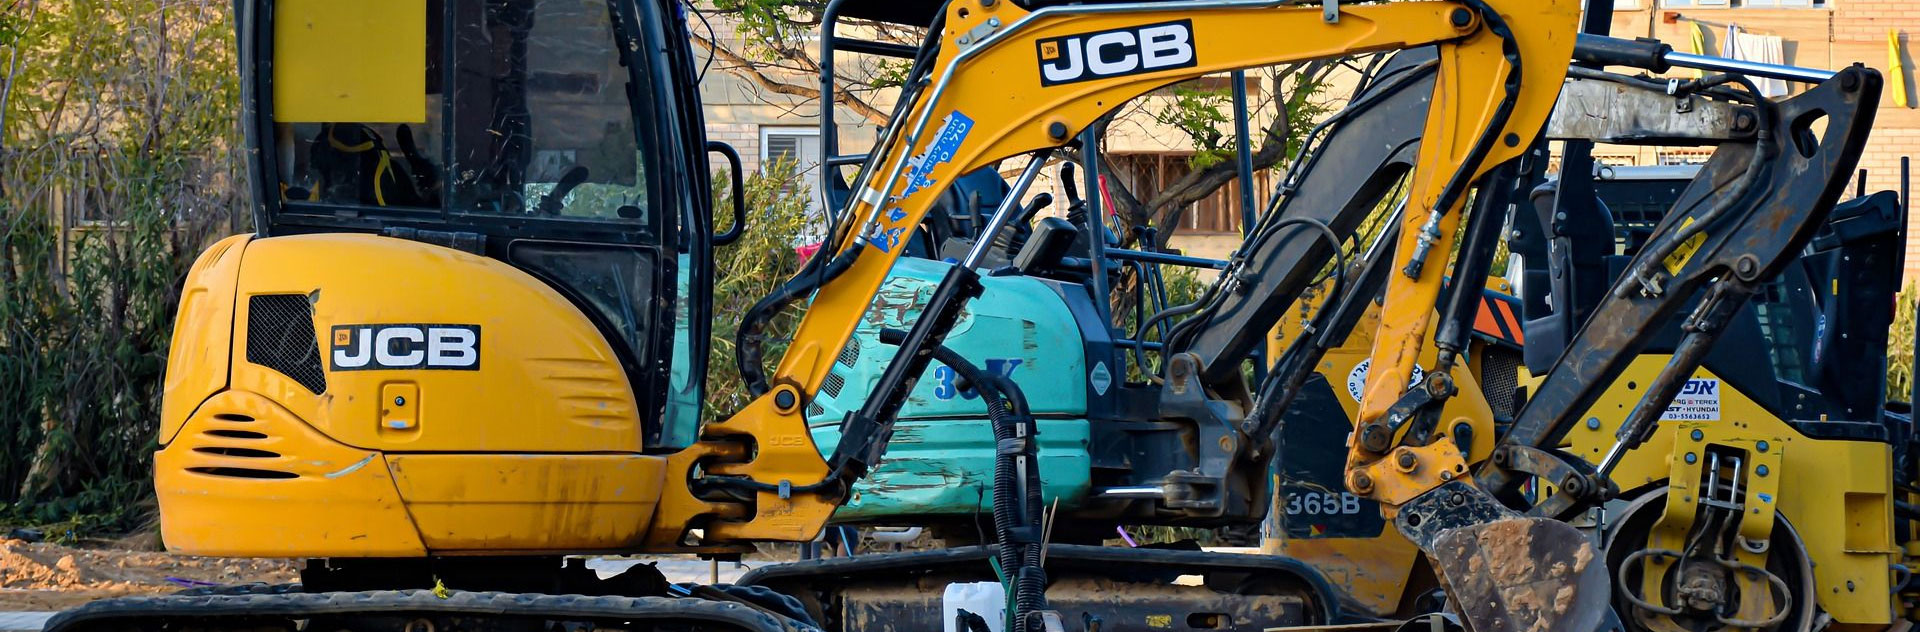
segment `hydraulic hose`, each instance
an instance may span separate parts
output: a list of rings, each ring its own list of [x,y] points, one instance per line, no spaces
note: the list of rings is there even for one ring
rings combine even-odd
[[[763,298],[750,308],[743,318],[736,334],[736,367],[750,395],[756,398],[771,390],[763,368],[766,331],[777,314],[787,306],[811,293],[849,269],[857,258],[860,249],[856,247],[847,250],[827,261],[819,274],[809,274],[813,269],[821,267],[822,255],[817,255],[803,270],[771,294]]]
[[[995,439],[995,460],[992,515],[998,547],[996,557],[1004,574],[1012,585],[1013,621],[1022,625],[1030,613],[1046,609],[1045,593],[1047,582],[1041,559],[1042,503],[1036,444],[1037,425],[1029,411],[1024,394],[1012,380],[984,371],[947,346],[933,347],[933,359],[954,371],[965,386],[970,386],[980,397],[985,405]],[[881,331],[882,344],[897,345],[905,341],[907,333],[894,328]]]

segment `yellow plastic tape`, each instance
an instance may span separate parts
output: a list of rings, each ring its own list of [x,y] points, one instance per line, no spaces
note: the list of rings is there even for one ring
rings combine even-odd
[[[426,119],[426,0],[278,0],[274,13],[273,72],[273,117],[279,122],[425,123]]]
[[[1912,107],[1907,85],[1908,77],[1908,71],[1905,66],[1897,30],[1889,29],[1888,34],[1890,81],[1892,89],[1892,96],[1894,104],[1902,108]]]

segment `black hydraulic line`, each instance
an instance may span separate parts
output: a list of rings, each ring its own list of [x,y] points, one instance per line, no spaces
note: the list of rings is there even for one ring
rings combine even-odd
[[[1467,346],[1473,324],[1485,295],[1482,284],[1489,274],[1496,256],[1507,209],[1523,196],[1514,191],[1521,179],[1516,177],[1520,170],[1520,161],[1532,159],[1531,155],[1498,166],[1483,179],[1464,229],[1459,253],[1454,266],[1445,301],[1440,311],[1440,319],[1435,341],[1438,357],[1434,373],[1446,373]]]
[[[771,294],[763,298],[750,308],[743,317],[736,335],[736,366],[750,395],[757,397],[768,392],[770,388],[763,368],[766,331],[775,316],[785,307],[806,296],[852,267],[860,252],[857,247],[843,252],[829,261],[824,252],[816,254],[802,271]],[[818,274],[811,274],[807,271],[817,267],[821,269]]]
[[[1516,106],[1522,79],[1522,61],[1516,38],[1503,18],[1482,0],[1465,0],[1486,23],[1487,31],[1502,39],[1502,56],[1509,66],[1503,86],[1504,93],[1485,129],[1477,139],[1458,169],[1449,179],[1437,197],[1428,220],[1422,227],[1421,245],[1401,273],[1411,278],[1419,278],[1425,265],[1426,245],[1438,236],[1438,220],[1465,195],[1474,173],[1499,140]],[[1507,134],[1509,144],[1517,143],[1517,135]]]
[[[849,414],[842,425],[842,438],[827,461],[831,469],[846,485],[865,475],[873,465],[878,463],[892,434],[893,424],[913,385],[920,378],[935,352],[952,330],[968,301],[979,296],[983,290],[979,273],[963,264],[950,267],[929,298],[920,317],[913,325],[859,409]]]
[[[1302,386],[1316,372],[1321,361],[1329,350],[1343,343],[1365,312],[1365,305],[1379,298],[1388,277],[1391,248],[1379,248],[1365,256],[1350,291],[1330,295],[1335,302],[1326,304],[1317,311],[1307,327],[1288,345],[1265,378],[1259,384],[1253,405],[1241,429],[1263,448],[1256,451],[1256,457],[1276,455],[1285,447],[1278,445],[1283,435],[1280,427],[1285,412],[1300,394]],[[1390,223],[1385,229],[1381,243],[1392,243],[1399,231],[1398,223]]]
[[[1045,591],[1046,581],[1039,555],[1042,543],[1042,508],[1037,456],[1037,426],[1029,411],[1024,394],[1012,380],[984,371],[947,346],[935,346],[932,358],[959,374],[962,388],[971,387],[985,404],[996,442],[992,516],[999,545],[997,554],[1002,570],[1014,583],[1014,621],[1022,622],[1033,612],[1046,609]],[[906,341],[908,333],[895,329],[882,330],[880,339],[883,344],[900,344]]]
[[[1252,155],[1250,144],[1250,130],[1245,70],[1235,70],[1230,75],[1233,85],[1234,121],[1236,136],[1237,179],[1240,188],[1241,214],[1241,230],[1243,239],[1252,232],[1256,219]]]

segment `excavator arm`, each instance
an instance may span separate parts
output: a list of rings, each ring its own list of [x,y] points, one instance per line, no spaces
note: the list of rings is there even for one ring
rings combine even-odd
[[[1171,83],[1236,69],[1430,45],[1437,47],[1439,71],[1411,193],[1403,250],[1450,253],[1453,230],[1469,185],[1522,151],[1538,135],[1551,110],[1572,51],[1576,1],[1466,0],[1338,7],[1335,13],[1276,1],[1123,3],[1044,7],[1031,11],[1006,0],[959,0],[948,5],[938,28],[939,52],[866,164],[824,256],[833,262],[814,270],[824,278],[766,392],[735,415],[704,427],[700,442],[670,459],[667,489],[648,544],[661,547],[687,546],[686,529],[705,527],[704,545],[755,540],[805,540],[814,536],[846,493],[847,484],[865,473],[884,451],[893,416],[967,299],[979,290],[971,258],[948,273],[864,407],[843,422],[843,440],[828,460],[817,456],[802,412],[938,192],[959,175],[1027,153],[1037,165],[1099,117],[1128,101]],[[1431,269],[1411,280],[1413,296],[1438,293],[1439,273]]]
[[[1628,89],[1707,96],[1742,104],[1727,121],[1737,138],[1723,142],[1547,374],[1489,458],[1468,471],[1451,441],[1423,441],[1419,427],[1448,396],[1446,359],[1422,384],[1405,389],[1406,379],[1373,373],[1349,460],[1348,485],[1380,502],[1399,530],[1429,555],[1461,614],[1474,630],[1593,629],[1613,621],[1607,604],[1608,572],[1586,537],[1563,521],[1611,496],[1608,474],[1623,454],[1646,441],[1733,314],[1803,252],[1842,193],[1871,128],[1880,89],[1878,73],[1855,65],[1800,94],[1777,103],[1761,97],[1743,77],[1725,75],[1669,86],[1646,80],[1579,70],[1582,77],[1610,77]],[[1555,448],[1669,320],[1684,312],[1683,337],[1671,359],[1650,383],[1597,466]],[[1392,292],[1419,284],[1408,272],[1418,253],[1405,238],[1397,254],[1373,367],[1395,366],[1402,348],[1420,349],[1433,303]],[[1523,493],[1522,485],[1536,480],[1553,486],[1553,494]],[[1388,327],[1395,314],[1407,329]],[[1463,250],[1462,261],[1484,254]]]

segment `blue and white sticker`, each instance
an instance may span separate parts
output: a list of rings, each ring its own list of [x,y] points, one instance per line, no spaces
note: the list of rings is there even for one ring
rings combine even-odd
[[[1364,394],[1371,358],[1362,360],[1351,369],[1346,384],[1350,397],[1356,402],[1362,401]],[[1425,376],[1425,370],[1417,365],[1413,365],[1408,388],[1412,388],[1422,382]]]
[[[1104,362],[1097,362],[1094,368],[1090,371],[1089,378],[1090,384],[1094,388],[1096,395],[1104,396],[1113,382],[1112,375],[1108,368]]]
[[[1718,421],[1721,416],[1721,401],[1720,392],[1722,385],[1721,380],[1709,378],[1692,378],[1686,383],[1663,412],[1660,421]]]
[[[883,221],[875,224],[863,238],[867,244],[884,252],[893,252],[905,242],[904,237],[911,227],[902,225],[909,214],[897,204],[902,200],[937,183],[931,177],[932,171],[939,165],[952,160],[974,126],[975,121],[956,110],[946,116],[936,137],[923,153],[908,159],[905,188],[901,193],[885,202],[886,210],[881,214]]]
[[[935,167],[943,163],[950,162],[974,126],[974,121],[956,109],[944,119],[938,135],[926,151],[908,161],[907,183],[900,197],[905,198],[936,183],[930,176]]]
[[[892,252],[903,243],[906,229],[902,227],[889,228],[880,224],[874,224],[870,233],[865,236],[864,240],[867,244],[884,252]]]

